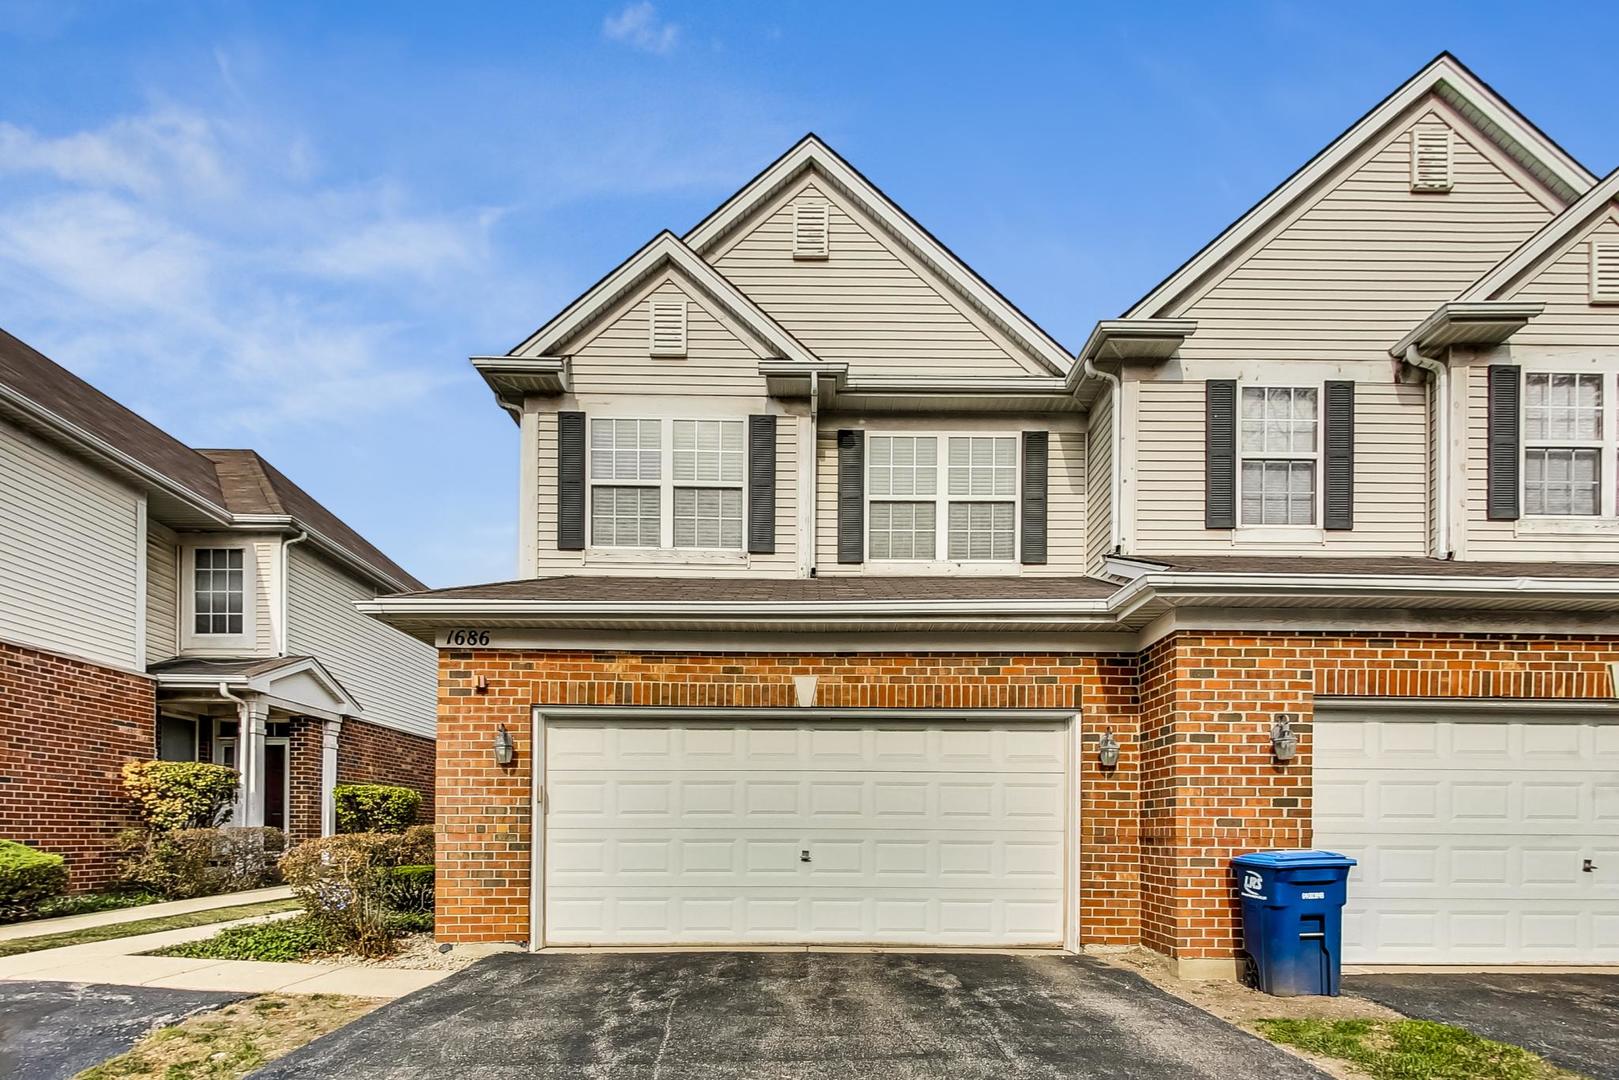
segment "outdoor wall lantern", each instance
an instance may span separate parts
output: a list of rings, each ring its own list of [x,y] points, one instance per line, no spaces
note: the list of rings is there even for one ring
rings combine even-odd
[[[1098,760],[1101,767],[1107,769],[1116,768],[1120,757],[1120,746],[1110,729],[1102,734],[1098,747]]]
[[[514,740],[504,724],[499,724],[493,743],[494,759],[498,765],[507,765],[513,762],[515,751]]]
[[[1293,760],[1296,755],[1298,746],[1298,737],[1292,727],[1293,716],[1284,713],[1279,715],[1274,722],[1271,733],[1272,752],[1275,760],[1279,763],[1285,763]]]

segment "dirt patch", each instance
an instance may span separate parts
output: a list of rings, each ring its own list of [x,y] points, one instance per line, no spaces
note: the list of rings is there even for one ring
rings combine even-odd
[[[1337,997],[1274,997],[1231,981],[1187,981],[1175,975],[1173,959],[1145,948],[1097,953],[1097,959],[1134,971],[1161,989],[1233,1025],[1266,1039],[1256,1022],[1267,1019],[1373,1020],[1402,1019],[1404,1014],[1366,999],[1347,994]],[[1330,1075],[1348,1080],[1361,1080],[1370,1075],[1342,1061],[1283,1046],[1288,1051],[1307,1060]]]
[[[127,1052],[79,1074],[76,1080],[164,1080],[178,1076],[192,1080],[237,1080],[273,1060],[351,1022],[383,1003],[378,1000],[327,995],[295,996],[263,995],[190,1017],[178,1024],[153,1032]]]

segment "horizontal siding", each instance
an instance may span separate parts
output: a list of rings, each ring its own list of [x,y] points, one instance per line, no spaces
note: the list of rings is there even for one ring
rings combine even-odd
[[[146,663],[151,664],[173,657],[179,652],[178,633],[177,534],[159,522],[148,520],[147,549],[146,644]]]
[[[1179,314],[1196,320],[1199,328],[1181,349],[1181,358],[1355,360],[1377,358],[1439,304],[1453,298],[1549,220],[1552,212],[1473,142],[1483,138],[1456,119],[1453,190],[1446,194],[1417,194],[1410,191],[1410,127],[1398,133]],[[1431,111],[1416,123],[1435,126],[1443,121]]]
[[[852,377],[928,373],[972,375],[1046,372],[1032,360],[1019,358],[1010,345],[972,317],[876,231],[876,227],[859,210],[810,177],[765,208],[756,224],[745,228],[711,260],[721,272],[822,359],[848,361]],[[825,260],[795,260],[792,255],[793,204],[802,199],[826,200],[831,210],[829,254]]]
[[[276,600],[279,568],[280,538],[257,539],[250,545],[255,562],[254,585],[254,649],[258,655],[273,655],[277,652],[276,625],[282,615]]]
[[[302,547],[296,545],[289,550],[289,654],[315,656],[361,705],[367,722],[431,737],[436,731],[437,650],[355,610],[354,602],[374,597],[376,592]]]
[[[581,397],[604,394],[627,394],[637,396],[765,396],[766,386],[757,369],[763,354],[740,338],[727,323],[714,315],[672,276],[667,274],[606,316],[602,325],[580,344],[567,346],[572,354],[572,388]],[[689,342],[686,357],[651,357],[649,345],[650,303],[652,299],[686,298]]]
[[[124,667],[139,667],[145,658],[136,656],[137,618],[144,618],[144,598],[138,597],[139,496],[40,440],[7,423],[0,423],[0,614],[0,638]]]
[[[1113,512],[1111,489],[1113,464],[1112,453],[1112,439],[1114,416],[1114,395],[1110,390],[1097,400],[1090,413],[1087,435],[1087,478],[1088,530],[1085,561],[1088,573],[1096,574],[1101,570],[1103,557],[1107,555]]]
[[[1545,311],[1512,337],[1513,348],[1560,347],[1619,349],[1619,305],[1591,305],[1590,300],[1590,242],[1593,238],[1610,242],[1619,242],[1619,221],[1605,217],[1566,247],[1563,253],[1512,295],[1511,299],[1545,301]],[[1619,212],[1618,203],[1612,210]]]
[[[1022,573],[1064,575],[1085,573],[1088,492],[1085,453],[1085,432],[1050,428],[1048,490],[1048,563],[1020,568]],[[864,567],[837,562],[837,429],[851,426],[851,421],[823,416],[817,439],[816,562],[818,575],[860,574]],[[907,430],[978,430],[999,432],[1040,429],[1047,419],[1022,423],[1012,418],[968,422],[936,420],[906,424],[895,421],[875,421],[863,428],[868,434]]]
[[[778,414],[776,430],[776,551],[771,554],[746,554],[735,563],[718,564],[696,558],[686,563],[651,557],[638,565],[631,554],[604,557],[580,551],[565,551],[557,549],[557,417],[553,411],[537,416],[536,521],[536,576],[566,573],[641,574],[664,576],[796,576],[798,559],[799,418]],[[634,404],[627,402],[612,409],[616,416],[634,416]],[[690,416],[703,417],[701,405],[694,405]],[[766,403],[762,398],[756,405],[763,413]]]
[[[1425,389],[1419,385],[1356,383],[1355,524],[1353,531],[1324,533],[1322,538],[1293,543],[1243,540],[1243,530],[1204,529],[1204,386],[1200,382],[1146,382],[1137,384],[1138,420],[1135,471],[1135,554],[1211,553],[1248,554],[1423,555],[1427,549],[1428,466],[1427,457],[1428,424]],[[1286,376],[1265,381],[1286,384]]]

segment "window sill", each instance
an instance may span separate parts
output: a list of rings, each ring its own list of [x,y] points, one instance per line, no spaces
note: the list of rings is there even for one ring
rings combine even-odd
[[[1325,530],[1319,526],[1240,526],[1230,532],[1233,545],[1248,544],[1286,544],[1315,543],[1320,544],[1325,542]]]
[[[587,548],[585,554],[585,566],[628,567],[656,565],[749,566],[749,555],[742,551],[698,549]]]
[[[1619,536],[1619,519],[1594,516],[1562,517],[1522,517],[1515,524],[1515,534],[1522,536]]]
[[[1003,576],[1020,574],[1024,568],[1020,562],[1006,560],[964,561],[879,560],[870,558],[863,565],[863,573],[888,575],[945,576]]]

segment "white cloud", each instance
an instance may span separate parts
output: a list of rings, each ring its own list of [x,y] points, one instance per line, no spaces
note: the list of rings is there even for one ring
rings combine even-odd
[[[645,52],[662,55],[672,52],[679,42],[680,27],[676,24],[659,19],[655,6],[648,0],[642,0],[627,6],[617,14],[607,17],[603,24],[603,34],[609,40],[626,44]]]

